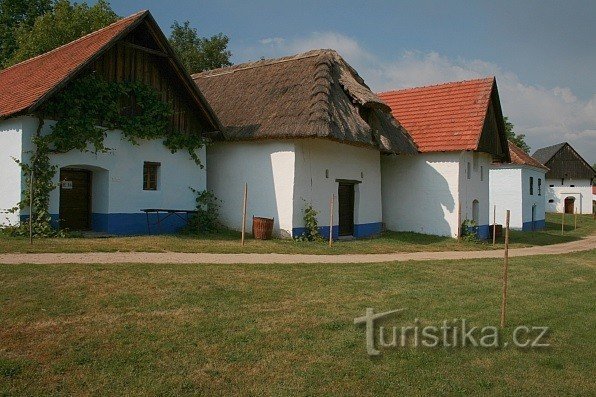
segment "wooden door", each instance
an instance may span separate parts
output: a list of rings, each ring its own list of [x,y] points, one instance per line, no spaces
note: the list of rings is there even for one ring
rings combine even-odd
[[[64,169],[60,171],[60,202],[59,209],[60,227],[72,230],[89,230],[91,225],[91,172],[86,170],[80,170]]]
[[[565,213],[569,214],[573,214],[574,212],[574,206],[575,198],[571,197],[567,197],[564,201]]]
[[[348,184],[340,183],[338,190],[339,221],[339,236],[352,236],[354,232],[354,184]]]

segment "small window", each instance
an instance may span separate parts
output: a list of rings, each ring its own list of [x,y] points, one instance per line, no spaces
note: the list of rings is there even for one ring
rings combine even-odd
[[[159,173],[160,163],[154,162],[144,162],[143,169],[143,190],[157,190],[158,186],[158,179]]]
[[[564,185],[564,178],[562,178],[561,181],[561,185]]]
[[[548,203],[549,202],[550,203],[554,203],[554,199],[549,199]]]
[[[471,179],[471,163],[469,162],[467,162],[467,178],[468,180]]]
[[[479,201],[475,199],[472,204],[472,213],[473,219],[477,226],[479,223]]]
[[[534,189],[534,179],[535,178],[531,177],[529,179],[530,190],[529,188],[530,194],[531,195],[535,194],[533,193]]]
[[[480,180],[483,181],[484,181],[484,170],[483,166],[480,166]]]
[[[541,178],[538,178],[538,195],[541,196],[541,188],[542,182]]]
[[[554,187],[554,184],[552,184],[548,186],[553,187]]]
[[[570,187],[575,187],[575,185],[571,184]]]

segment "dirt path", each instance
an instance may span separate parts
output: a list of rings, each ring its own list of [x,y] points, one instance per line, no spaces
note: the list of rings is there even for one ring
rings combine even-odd
[[[48,253],[26,254],[0,254],[0,264],[15,264],[24,263],[43,264],[76,263],[88,264],[95,263],[204,263],[227,264],[306,263],[368,263],[402,261],[453,260],[468,259],[499,258],[503,256],[503,250],[488,250],[486,251],[456,251],[401,253],[377,254],[320,255],[286,254],[220,254],[198,253],[153,253],[131,252],[97,253]],[[510,249],[510,257],[541,255],[554,255],[596,249],[596,235],[592,235],[584,239],[566,243],[525,248]]]

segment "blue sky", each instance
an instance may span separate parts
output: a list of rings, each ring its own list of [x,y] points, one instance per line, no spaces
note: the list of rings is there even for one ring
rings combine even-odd
[[[591,163],[596,162],[596,14],[596,2],[589,1],[368,1],[148,1],[127,0],[110,2],[115,11],[123,16],[148,8],[167,35],[174,20],[182,21],[189,20],[202,36],[222,32],[229,36],[234,64],[265,57],[277,57],[316,48],[335,48],[357,69],[373,90],[384,90],[492,75],[496,75],[504,111],[514,123],[517,131],[525,133],[533,149],[567,140]]]

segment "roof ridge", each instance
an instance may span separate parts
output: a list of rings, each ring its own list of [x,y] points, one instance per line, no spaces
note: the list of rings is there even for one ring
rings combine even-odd
[[[453,81],[427,85],[411,87],[404,88],[384,91],[377,92],[378,95],[383,94],[388,94],[397,92],[401,92],[417,90],[424,89],[434,88],[451,85],[461,84],[475,82],[485,81],[490,80],[494,80],[496,76],[488,76],[486,77],[473,79]]]
[[[310,97],[311,101],[310,107],[309,122],[311,124],[315,124],[320,122],[325,124],[330,121],[329,108],[329,97],[331,93],[331,71],[332,64],[328,57],[324,57],[325,53],[321,53],[317,55],[321,58],[317,63],[313,79],[313,89]]]
[[[252,61],[206,71],[196,73],[191,75],[192,79],[199,78],[214,77],[236,72],[237,71],[242,71],[262,67],[276,65],[282,63],[301,60],[307,58],[319,56],[328,53],[336,53],[336,51],[331,49],[317,49],[301,53],[275,58],[264,59],[256,61]]]
[[[125,22],[129,20],[134,19],[142,14],[147,14],[149,11],[145,9],[137,12],[126,17],[118,19],[118,20],[104,27],[86,34],[76,39],[66,43],[49,51],[45,52],[24,60],[16,64],[10,66],[4,69],[0,70],[0,75],[16,67],[30,62],[47,55],[53,53],[66,47],[77,43],[90,36],[97,34],[106,30],[113,27],[114,25]]]

